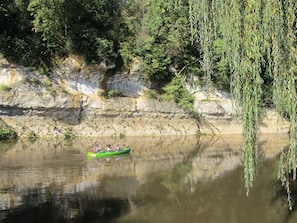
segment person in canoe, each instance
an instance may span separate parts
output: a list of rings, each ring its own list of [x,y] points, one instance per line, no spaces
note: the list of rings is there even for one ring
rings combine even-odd
[[[99,146],[97,145],[96,145],[93,150],[95,153],[101,152],[101,150]]]
[[[115,148],[116,151],[120,151],[121,150],[119,146],[117,144]]]
[[[111,146],[112,145],[107,145],[106,151],[109,152],[111,152],[112,151]]]

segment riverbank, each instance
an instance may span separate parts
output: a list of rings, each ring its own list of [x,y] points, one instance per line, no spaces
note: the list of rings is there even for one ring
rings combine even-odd
[[[52,72],[50,77],[41,74],[35,69],[9,63],[2,59],[0,65],[0,117],[2,122],[15,130],[18,136],[22,138],[33,134],[39,137],[67,137],[126,136],[185,135],[242,134],[242,124],[239,118],[235,118],[236,112],[229,94],[212,89],[188,88],[195,99],[194,106],[195,110],[200,116],[196,120],[173,101],[162,101],[146,96],[145,92],[149,91],[149,84],[141,78],[141,70],[135,65],[129,72],[117,74],[111,77],[107,75],[107,68],[100,66],[86,66],[76,58],[68,58],[63,61]],[[273,111],[266,111],[260,121],[260,133],[287,133],[290,125]],[[105,98],[101,92],[111,92],[119,91],[122,95]]]

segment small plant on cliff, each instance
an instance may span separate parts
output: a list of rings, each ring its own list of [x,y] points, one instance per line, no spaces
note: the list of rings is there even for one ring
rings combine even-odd
[[[8,85],[0,85],[0,91],[10,91],[12,88],[12,86]]]
[[[145,95],[147,98],[160,100],[161,98],[159,93],[155,90],[147,90],[149,91],[145,91]]]
[[[49,74],[50,70],[49,66],[44,64],[44,65],[39,67],[39,70],[40,74],[47,75]]]
[[[1,128],[0,131],[0,140],[15,139],[17,138],[17,134],[13,129],[8,127],[3,127],[5,128]]]
[[[57,93],[55,89],[51,88],[49,92],[51,96],[55,97]]]
[[[27,139],[31,141],[35,141],[37,139],[37,135],[34,131],[30,131],[27,136]]]
[[[193,107],[194,100],[193,96],[188,92],[184,85],[181,77],[180,76],[176,76],[176,77],[172,79],[173,80],[162,89],[166,92],[165,93],[162,97],[163,99],[168,100],[173,100],[182,108],[188,111],[193,112],[194,110],[194,105]]]
[[[55,97],[57,93],[53,86],[53,84],[52,80],[48,78],[49,79],[47,79],[43,82],[43,86],[44,86],[48,89],[51,96]]]
[[[44,86],[48,88],[51,87],[52,87],[52,80],[48,79],[44,81],[43,84]]]
[[[109,98],[115,97],[119,97],[123,96],[120,90],[109,90],[102,93],[103,98],[104,97]]]
[[[66,130],[64,134],[64,138],[67,140],[71,140],[71,139],[75,138],[75,136],[73,132],[73,129],[71,127],[67,127],[69,128],[66,128]]]

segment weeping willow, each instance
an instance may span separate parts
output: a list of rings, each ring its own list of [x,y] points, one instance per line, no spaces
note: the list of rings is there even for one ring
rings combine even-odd
[[[285,155],[282,153],[280,161],[280,169],[279,176],[282,183],[286,188],[288,196],[289,208],[292,209],[291,194],[289,179],[289,174],[292,180],[296,180],[296,164],[297,142],[297,128],[296,105],[296,64],[297,60],[296,56],[296,14],[296,10],[297,6],[296,1],[287,1],[281,2],[275,1],[277,2],[268,2],[270,3],[267,8],[267,14],[269,15],[267,21],[273,24],[273,29],[270,30],[272,34],[271,37],[271,47],[272,65],[273,63],[272,71],[274,86],[273,97],[276,108],[281,115],[289,117],[290,123],[290,144],[288,150],[285,151]]]
[[[293,177],[296,180],[296,163],[297,141],[296,98],[295,82],[296,70],[296,19],[297,9],[295,0],[189,0],[190,9],[189,16],[192,32],[192,38],[197,38],[197,44],[199,44],[203,53],[203,61],[205,74],[209,80],[213,72],[212,58],[213,41],[217,38],[222,39],[224,47],[224,56],[227,60],[230,67],[232,80],[231,85],[231,93],[241,113],[244,131],[243,132],[244,137],[243,148],[244,153],[243,157],[245,186],[248,194],[250,188],[253,184],[257,164],[258,150],[258,132],[264,74],[270,76],[273,80],[273,100],[276,110],[283,116],[289,118],[290,122],[290,146],[287,153],[288,157],[282,165],[282,170],[294,170]]]
[[[214,64],[213,59],[213,52],[212,47],[214,39],[215,31],[214,23],[215,14],[216,10],[214,10],[215,6],[215,0],[211,1],[207,0],[201,0],[197,1],[193,0],[190,0],[190,8],[189,6],[190,14],[190,23],[192,32],[192,39],[200,43],[201,50],[203,54],[202,59],[202,70],[204,71],[206,79],[206,84],[209,85],[211,84],[211,77],[213,73]]]

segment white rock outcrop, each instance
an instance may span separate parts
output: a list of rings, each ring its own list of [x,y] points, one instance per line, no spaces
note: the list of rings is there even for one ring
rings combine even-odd
[[[195,120],[185,111],[177,106],[174,102],[162,101],[147,98],[142,95],[149,85],[141,76],[141,70],[137,61],[135,65],[130,72],[118,73],[110,78],[108,74],[108,67],[103,65],[95,66],[86,66],[80,58],[70,57],[61,62],[51,73],[50,78],[41,74],[34,69],[11,64],[4,60],[0,60],[0,85],[2,89],[0,96],[0,119],[15,129],[20,136],[24,136],[32,131],[41,136],[62,136],[70,132],[78,136],[129,135],[192,135],[200,133],[204,134],[242,134],[242,123],[236,118],[232,101],[230,95],[224,92],[199,89],[190,89],[195,98],[195,109],[201,115],[199,120]],[[273,111],[268,111],[262,120],[260,132],[265,133],[288,132],[288,123],[283,120]],[[106,98],[102,97],[102,92],[110,90],[120,91],[123,97]]]

